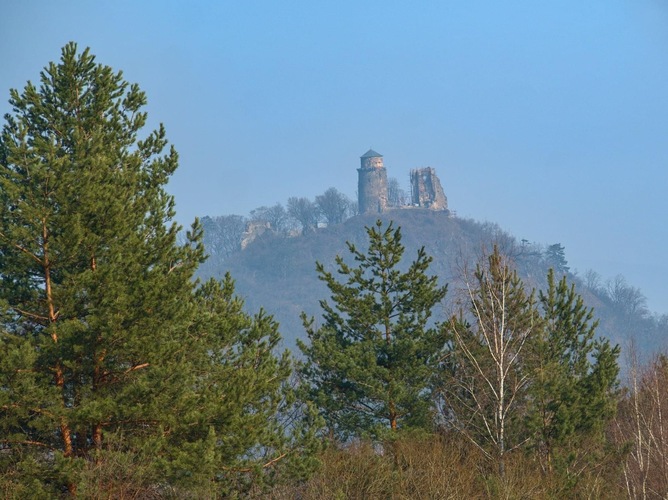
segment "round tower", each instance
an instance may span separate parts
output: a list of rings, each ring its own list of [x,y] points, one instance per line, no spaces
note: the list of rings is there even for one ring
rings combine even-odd
[[[383,156],[371,149],[360,157],[361,163],[358,172],[358,202],[360,214],[375,213],[381,213],[387,210],[388,202],[388,192],[387,173],[383,163]]]

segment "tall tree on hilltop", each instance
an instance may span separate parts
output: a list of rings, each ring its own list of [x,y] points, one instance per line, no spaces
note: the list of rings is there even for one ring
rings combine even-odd
[[[279,202],[270,207],[262,206],[250,211],[250,219],[253,221],[264,222],[269,223],[272,230],[280,234],[285,234],[289,231],[290,227],[288,219],[288,215],[284,207]]]
[[[123,473],[141,477],[149,491],[183,488],[208,494],[213,479],[224,477],[226,465],[237,466],[233,456],[220,457],[223,451],[262,465],[285,453],[278,435],[265,426],[253,444],[241,437],[244,412],[266,414],[269,407],[240,400],[233,423],[222,418],[231,410],[215,410],[214,400],[231,388],[204,371],[227,353],[243,367],[250,356],[263,366],[252,366],[256,373],[284,382],[287,366],[267,353],[275,343],[275,326],[261,317],[251,322],[233,307],[225,342],[213,334],[223,320],[202,320],[213,314],[211,303],[231,303],[228,284],[222,292],[207,287],[195,295],[193,273],[203,258],[200,227],[196,222],[183,247],[177,244],[178,227],[173,221],[174,201],[163,188],[178,164],[175,149],[168,149],[164,128],[139,137],[146,120],[144,93],[108,67],[97,64],[87,49],[78,54],[75,43],[64,46],[59,64],[51,63],[42,73],[39,89],[29,82],[22,93],[11,90],[12,113],[7,115],[0,139],[0,303],[3,307],[0,341],[0,478],[16,496],[58,497],[65,490],[91,496],[119,496],[112,491],[92,493],[83,473],[91,462],[97,472],[112,469],[111,477],[123,484]],[[266,389],[250,393],[266,402],[277,386],[258,380]],[[145,465],[141,473],[132,465],[121,471],[113,468],[136,461]],[[234,340],[236,320],[242,330]],[[235,447],[222,445],[229,442],[246,443]],[[259,457],[259,448],[273,456]]]
[[[316,196],[316,204],[320,213],[328,224],[337,224],[344,221],[349,210],[350,201],[344,194],[340,193],[337,189],[332,187],[327,190],[321,195]]]
[[[401,188],[398,180],[394,177],[390,177],[388,180],[388,205],[392,207],[400,207],[406,205],[408,202],[408,196],[405,190]]]
[[[436,277],[426,274],[432,259],[421,249],[406,271],[402,273],[400,265],[404,251],[400,229],[389,224],[385,229],[380,221],[368,228],[369,246],[365,254],[348,242],[349,250],[357,265],[352,268],[341,255],[336,257],[336,274],[326,271],[324,264],[317,263],[319,278],[326,283],[331,293],[331,303],[322,299],[323,323],[316,328],[314,320],[303,317],[310,343],[297,342],[307,360],[302,373],[312,387],[312,396],[331,431],[342,438],[364,435],[379,437],[402,428],[431,428],[430,398],[428,391],[435,363],[443,346],[441,330],[428,324],[432,309],[445,297],[446,287],[438,286]]]
[[[545,259],[548,265],[557,273],[561,275],[568,273],[570,269],[565,256],[565,249],[563,245],[559,243],[556,243],[548,246],[545,252]]]
[[[215,255],[221,259],[225,259],[241,249],[241,244],[247,225],[247,221],[245,217],[238,215],[226,215],[213,217],[205,216],[201,221],[204,234],[203,237],[203,243],[208,255]]]
[[[287,214],[300,225],[302,229],[302,233],[314,232],[317,227],[319,217],[318,208],[315,203],[304,197],[290,197],[287,202]]]

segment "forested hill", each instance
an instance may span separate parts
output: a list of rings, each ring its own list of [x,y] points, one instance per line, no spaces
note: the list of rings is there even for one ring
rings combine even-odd
[[[668,317],[652,315],[646,308],[644,295],[620,276],[605,281],[592,270],[577,276],[570,273],[564,253],[546,251],[551,247],[518,240],[493,223],[483,223],[449,216],[447,212],[412,209],[391,210],[380,216],[373,215],[355,216],[342,223],[318,229],[296,237],[279,236],[271,232],[265,232],[245,248],[225,257],[214,252],[198,271],[199,276],[221,278],[228,271],[236,281],[238,293],[244,298],[248,311],[255,311],[262,307],[279,321],[286,346],[293,349],[296,339],[306,336],[299,316],[302,311],[318,319],[320,315],[319,300],[328,298],[328,289],[318,279],[315,269],[316,260],[323,263],[328,270],[333,270],[335,255],[348,256],[347,241],[365,249],[368,239],[364,227],[373,225],[378,218],[401,227],[405,247],[404,266],[414,259],[421,245],[434,258],[430,273],[438,275],[440,282],[450,284],[444,307],[433,313],[441,319],[452,309],[461,287],[462,272],[473,269],[482,255],[490,253],[494,245],[513,260],[521,277],[528,288],[544,289],[548,270],[551,266],[560,274],[566,274],[600,321],[598,333],[625,347],[632,338],[640,351],[648,353],[665,346],[668,335]]]

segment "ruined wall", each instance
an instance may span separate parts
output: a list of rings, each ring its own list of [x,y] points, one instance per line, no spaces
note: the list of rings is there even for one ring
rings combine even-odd
[[[249,221],[246,226],[246,231],[243,233],[241,243],[241,249],[243,250],[251,243],[257,238],[266,232],[271,230],[271,226],[269,222],[261,221]]]
[[[381,213],[387,210],[388,204],[388,192],[387,173],[384,167],[382,156],[370,149],[365,155],[361,157],[361,165],[358,171],[358,201],[360,214],[373,213]]]
[[[428,208],[434,210],[447,210],[447,199],[433,167],[427,167],[426,168],[414,169],[410,171],[412,205],[417,207]]]

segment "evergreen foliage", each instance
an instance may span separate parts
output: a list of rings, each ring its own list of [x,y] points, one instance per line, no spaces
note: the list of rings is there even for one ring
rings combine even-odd
[[[617,396],[619,348],[611,346],[608,340],[594,337],[597,322],[593,321],[593,311],[586,308],[574,285],[569,286],[565,277],[556,284],[553,270],[549,271],[547,291],[540,291],[538,305],[496,248],[486,266],[478,265],[473,280],[467,287],[468,314],[453,318],[450,324],[454,348],[444,365],[446,377],[444,406],[449,423],[463,432],[493,461],[498,464],[500,475],[504,474],[505,453],[517,448],[535,451],[545,474],[559,476],[563,493],[572,489],[588,468],[599,462],[606,453],[614,452],[605,438],[606,427],[614,416]]]
[[[297,400],[294,383],[291,379],[293,361],[287,350],[276,356],[281,340],[277,323],[262,310],[252,316],[243,311],[243,301],[234,295],[234,283],[228,274],[221,283],[210,279],[195,292],[196,317],[190,328],[190,334],[196,341],[191,352],[193,380],[192,418],[182,422],[180,431],[174,432],[174,448],[180,449],[205,435],[215,446],[210,447],[215,459],[208,477],[219,483],[218,493],[227,496],[289,478],[293,480],[303,477],[316,465],[312,454],[320,448],[314,433],[318,428],[316,416],[305,403]],[[192,455],[195,460],[202,461],[202,456]]]
[[[445,297],[446,287],[438,286],[436,277],[427,274],[431,258],[421,249],[406,271],[399,270],[404,251],[400,229],[377,221],[375,226],[367,227],[369,245],[366,254],[349,242],[348,247],[357,267],[352,267],[340,256],[336,257],[336,274],[327,271],[322,263],[317,264],[318,277],[325,282],[331,293],[331,303],[322,299],[323,323],[317,327],[314,320],[303,317],[310,344],[298,343],[307,360],[303,370],[306,380],[312,384],[311,395],[332,432],[343,439],[364,434],[374,437],[381,437],[390,429],[431,428],[432,422],[429,388],[435,363],[443,345],[440,329],[428,324],[432,309]]]
[[[570,270],[565,255],[565,249],[563,245],[558,242],[547,247],[545,254],[545,258],[546,262],[554,271],[560,275],[567,274]]]
[[[22,93],[11,90],[12,113],[6,115],[0,138],[0,496],[7,498],[54,498],[72,494],[86,498],[209,498],[224,497],[319,498],[323,496],[550,498],[665,496],[668,483],[667,357],[659,356],[644,369],[633,363],[630,390],[618,392],[618,347],[598,335],[594,315],[567,280],[568,267],[561,244],[550,245],[545,257],[554,267],[536,301],[505,254],[531,256],[531,266],[541,259],[492,226],[477,227],[479,244],[492,238],[504,244],[465,277],[460,313],[441,325],[431,315],[447,294],[433,273],[432,259],[422,246],[413,262],[404,262],[405,243],[424,245],[423,233],[411,234],[380,220],[366,229],[366,251],[348,241],[349,258],[334,256],[336,231],[327,242],[335,265],[316,264],[317,274],[332,296],[321,302],[322,322],[301,313],[309,342],[297,342],[304,355],[299,386],[288,351],[281,353],[277,321],[263,310],[247,313],[230,276],[201,284],[192,278],[204,259],[203,230],[197,220],[179,244],[179,227],[173,222],[174,202],[164,189],[179,161],[162,128],[144,134],[146,97],[140,89],[72,43],[63,48],[61,60],[44,68],[39,86],[28,83]],[[318,206],[330,223],[341,222],[348,200],[332,188],[313,202],[292,197],[287,208],[307,233],[316,229]],[[625,328],[638,314],[649,321],[643,295],[619,277],[605,289],[590,275],[591,292],[618,308]],[[433,252],[458,243],[472,222],[404,211],[394,216],[415,222],[417,216],[447,227]],[[280,204],[252,212],[252,219],[269,221],[277,232],[287,231],[287,212]],[[204,220],[211,231],[241,227],[242,217]],[[236,249],[239,237],[209,241],[221,256]],[[271,255],[302,260],[313,252],[277,252],[276,240],[266,239]],[[392,438],[392,453],[378,454],[377,439]],[[334,444],[321,454],[323,421]],[[282,281],[290,272],[287,267],[273,266]]]
[[[590,464],[599,459],[596,452],[603,452],[605,426],[614,416],[617,398],[619,346],[610,346],[609,340],[594,337],[598,322],[593,320],[593,310],[585,308],[582,297],[576,293],[574,285],[569,286],[565,276],[556,283],[554,272],[549,270],[547,291],[538,293],[544,320],[543,329],[533,338],[531,358],[527,361],[533,365],[530,388],[531,403],[527,417],[527,425],[532,434],[532,445],[537,451],[544,470],[551,473],[555,467],[570,481],[577,479],[569,472],[576,459],[583,468],[582,447],[584,442],[595,449],[586,450]]]
[[[29,82],[22,93],[11,90],[12,113],[7,115],[0,140],[0,299],[3,307],[0,352],[0,475],[11,491],[30,491],[32,496],[57,497],[65,491],[93,496],[117,496],[126,477],[139,481],[137,496],[210,495],[227,491],[229,481],[268,479],[291,460],[297,469],[308,461],[307,455],[293,451],[307,443],[311,435],[295,421],[285,420],[293,409],[303,416],[289,390],[290,359],[272,354],[279,340],[275,321],[261,313],[252,318],[243,313],[230,281],[195,288],[193,273],[203,258],[200,227],[196,221],[183,246],[176,243],[179,228],[173,221],[174,201],[163,188],[178,164],[175,150],[167,147],[164,127],[140,137],[146,120],[144,92],[107,66],[98,65],[87,49],[79,54],[73,42],[63,48],[61,60],[42,71],[40,88]],[[115,483],[94,483],[103,474]],[[93,466],[100,474],[87,474]]]

